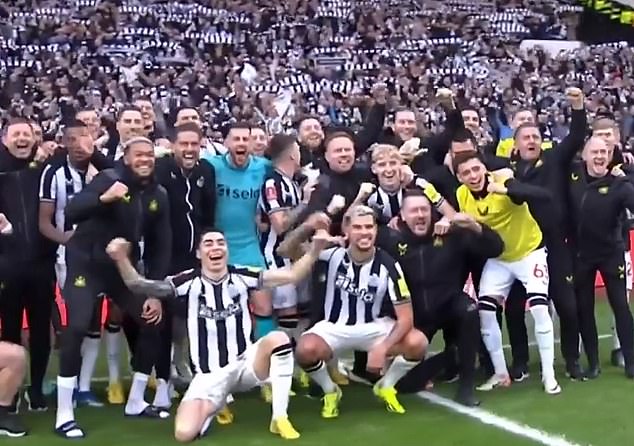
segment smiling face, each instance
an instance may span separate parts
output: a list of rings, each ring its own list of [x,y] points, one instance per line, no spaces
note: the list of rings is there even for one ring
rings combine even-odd
[[[97,138],[99,136],[100,124],[99,118],[96,111],[92,110],[84,110],[76,113],[76,119],[83,122],[89,129],[93,138]]]
[[[608,174],[609,168],[608,167],[612,157],[611,152],[606,143],[602,138],[596,137],[592,137],[587,142],[583,150],[582,157],[586,165],[587,170],[590,175],[594,177],[602,177]]]
[[[471,191],[478,192],[483,190],[485,184],[487,168],[478,158],[471,158],[457,165],[456,172],[457,176],[460,182],[468,187]]]
[[[201,140],[198,134],[193,131],[180,131],[177,135],[173,147],[174,157],[177,164],[183,169],[190,170],[196,165],[199,160],[201,145]]]
[[[514,114],[512,119],[511,126],[514,129],[518,128],[520,125],[529,123],[534,124],[535,122],[535,118],[531,110],[521,110]]]
[[[141,179],[147,179],[154,173],[155,159],[154,147],[144,141],[140,141],[131,144],[126,150],[123,158],[126,165],[133,171],[135,175]]]
[[[318,148],[322,142],[324,138],[324,133],[321,124],[318,120],[313,118],[305,119],[301,122],[298,130],[299,132],[299,138],[300,143],[306,145],[308,148],[313,149]]]
[[[30,157],[35,140],[33,129],[29,123],[17,123],[9,125],[7,129],[2,141],[12,156],[19,159],[26,159]]]
[[[372,157],[372,172],[377,176],[380,188],[388,192],[394,192],[399,189],[401,184],[400,173],[400,169],[403,163],[401,157],[397,148],[393,146],[380,146],[373,150]]]
[[[127,110],[122,112],[116,125],[118,133],[119,133],[121,142],[124,143],[130,139],[137,136],[142,136],[144,131],[143,126],[144,125],[141,112],[133,110]]]
[[[475,135],[479,133],[480,129],[480,119],[478,113],[474,110],[468,109],[462,111],[461,114],[464,122],[465,128],[471,131]]]
[[[330,139],[326,148],[325,158],[330,168],[334,171],[340,173],[344,173],[350,171],[354,163],[355,153],[353,141],[348,136],[338,136]]]
[[[208,231],[202,235],[198,248],[197,255],[200,259],[203,272],[212,277],[226,274],[227,268],[228,249],[225,237],[222,233],[215,231]]]
[[[372,211],[368,212],[354,212],[354,210],[344,222],[345,232],[351,249],[356,250],[361,253],[366,253],[374,248],[377,234],[377,225]]]
[[[393,128],[395,134],[404,142],[405,142],[414,137],[417,129],[416,117],[413,111],[406,110],[402,110],[395,113]]]
[[[264,156],[264,154],[268,144],[268,137],[266,133],[263,129],[259,128],[253,128],[250,135],[251,139],[250,144],[251,154],[258,156]]]

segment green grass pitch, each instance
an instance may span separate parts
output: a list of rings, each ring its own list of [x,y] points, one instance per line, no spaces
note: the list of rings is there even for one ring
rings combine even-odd
[[[353,443],[365,446],[418,446],[457,446],[534,445],[539,443],[432,404],[414,395],[400,396],[408,412],[404,415],[388,414],[366,386],[352,385],[344,388],[340,418],[333,420],[324,420],[319,417],[320,402],[300,395],[291,398],[289,413],[292,421],[302,435],[301,439],[289,442],[298,446],[347,446]],[[625,379],[622,370],[609,366],[609,355],[613,341],[608,338],[601,341],[603,373],[599,379],[591,382],[575,383],[565,379],[560,354],[557,359],[558,375],[564,391],[559,396],[548,396],[542,390],[539,380],[538,357],[536,350],[531,350],[531,378],[523,383],[481,395],[483,410],[565,439],[571,444],[589,446],[622,446],[634,444],[634,383]],[[124,418],[121,407],[108,406],[102,409],[82,408],[75,413],[88,434],[84,440],[64,440],[53,435],[53,408],[43,415],[21,412],[31,431],[28,437],[5,441],[26,446],[49,446],[66,445],[69,441],[92,446],[163,446],[176,444],[173,438],[173,420],[146,420]],[[236,402],[232,406],[237,418],[231,426],[213,425],[211,433],[198,444],[218,443],[224,446],[272,446],[290,443],[268,432],[270,409],[256,393],[236,395]],[[602,299],[596,307],[600,334],[610,334],[611,316],[607,304]],[[434,392],[449,397],[454,394],[454,385],[437,385]],[[93,390],[103,394],[105,384],[96,382]],[[105,364],[98,364],[98,375],[105,376]],[[56,364],[51,365],[51,377],[56,373]]]

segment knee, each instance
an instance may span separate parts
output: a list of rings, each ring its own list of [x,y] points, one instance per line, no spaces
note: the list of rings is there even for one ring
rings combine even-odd
[[[274,331],[270,332],[265,336],[263,337],[261,343],[265,344],[266,348],[272,351],[273,350],[281,346],[290,345],[291,341],[289,337],[286,333],[279,330]]]
[[[188,443],[193,441],[197,437],[198,433],[192,426],[187,424],[183,422],[177,421],[175,425],[174,437],[177,442],[182,443]]]
[[[300,337],[296,347],[296,356],[297,360],[300,364],[309,365],[317,361],[327,359],[324,349],[324,342],[317,336],[313,334],[305,334]]]
[[[12,368],[17,369],[24,369],[27,360],[26,355],[26,350],[20,345],[12,343],[6,342],[2,342],[0,345],[0,355],[3,356],[7,364],[10,364]]]
[[[408,359],[422,360],[427,349],[428,343],[427,337],[420,331],[416,329],[412,329],[405,337],[401,343],[401,354]]]

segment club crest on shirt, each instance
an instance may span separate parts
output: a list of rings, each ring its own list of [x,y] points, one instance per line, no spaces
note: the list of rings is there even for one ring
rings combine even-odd
[[[579,175],[578,175],[574,173],[571,174],[571,179],[574,181],[578,181],[579,179]]]
[[[542,166],[543,165],[543,161],[540,159],[538,159],[537,162],[536,162],[534,167],[537,168]]]
[[[349,277],[345,275],[337,274],[335,282],[335,287],[349,294],[366,303],[372,303],[375,298],[375,294],[367,289],[360,288],[354,285],[353,280]]]
[[[202,188],[204,185],[205,181],[203,176],[199,177],[196,183],[197,187]]]
[[[403,256],[406,254],[408,247],[409,246],[405,243],[398,243],[397,247],[399,255],[399,256]]]
[[[442,247],[444,243],[442,238],[438,236],[435,236],[433,240],[433,246],[436,247]]]
[[[131,196],[127,193],[122,197],[122,201],[125,203],[130,203],[131,199]]]
[[[605,195],[607,194],[609,190],[608,186],[604,186],[599,188],[598,189],[599,194]]]
[[[149,202],[148,209],[151,212],[157,212],[158,210],[158,204],[157,200],[153,199]]]
[[[84,276],[77,276],[74,281],[74,286],[78,288],[82,288],[86,287],[86,280]]]
[[[480,216],[486,216],[488,213],[488,206],[485,206],[481,208],[479,207],[477,208],[477,212],[478,212]]]

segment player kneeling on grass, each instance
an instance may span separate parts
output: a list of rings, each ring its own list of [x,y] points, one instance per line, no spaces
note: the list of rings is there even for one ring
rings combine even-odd
[[[299,282],[309,273],[320,253],[332,239],[324,230],[315,235],[310,251],[290,267],[274,270],[262,271],[236,267],[227,264],[228,250],[224,235],[216,230],[203,231],[198,248],[198,256],[201,260],[201,266],[161,281],[149,281],[138,274],[128,258],[129,243],[122,239],[115,239],[109,244],[107,251],[116,264],[126,285],[134,292],[163,298],[176,297],[187,299],[187,323],[194,377],[178,409],[175,424],[175,439],[180,442],[192,441],[206,432],[215,414],[223,408],[228,394],[233,391],[245,391],[268,382],[272,388],[272,419],[269,430],[285,439],[295,439],[300,436],[287,418],[287,409],[294,365],[292,346],[289,337],[281,331],[272,331],[254,343],[251,342],[252,324],[249,312],[249,298],[253,290],[280,286]],[[261,303],[255,297],[251,303],[256,310]]]
[[[405,374],[423,359],[428,342],[423,333],[413,328],[413,316],[410,294],[400,266],[388,253],[376,247],[377,228],[376,217],[372,209],[362,204],[350,208],[344,216],[343,227],[349,247],[335,247],[324,250],[319,256],[319,261],[327,264],[327,270],[323,311],[323,319],[308,330],[300,337],[296,350],[296,358],[309,375],[324,391],[322,417],[333,418],[339,415],[339,402],[342,396],[341,390],[332,380],[327,370],[326,363],[331,357],[345,351],[356,350],[368,352],[367,369],[377,374],[384,369],[390,357],[395,357],[384,375],[374,386],[374,394],[384,401],[388,410],[397,413],[405,413],[404,409],[396,397],[395,385]]]

